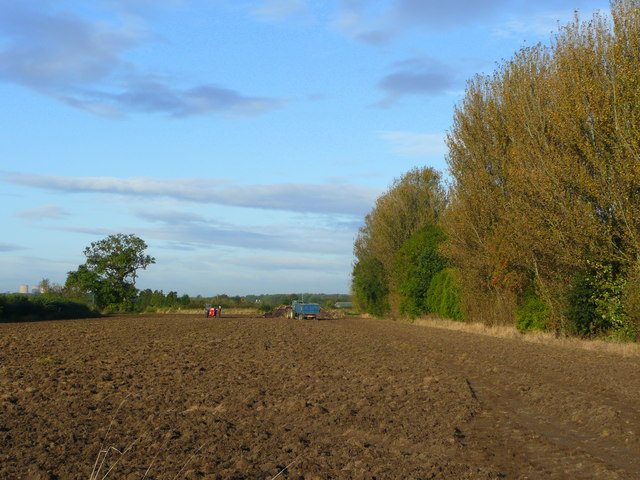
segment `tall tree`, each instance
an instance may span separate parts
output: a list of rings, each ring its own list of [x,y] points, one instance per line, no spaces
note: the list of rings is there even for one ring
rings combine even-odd
[[[393,276],[398,252],[405,242],[411,238],[413,234],[426,225],[437,223],[445,208],[447,199],[446,193],[441,184],[441,174],[432,168],[426,167],[413,169],[394,181],[388,191],[377,199],[375,206],[365,218],[365,224],[360,230],[354,244],[354,253],[356,260],[352,276],[353,280],[353,292],[356,303],[369,304],[370,300],[358,299],[361,292],[377,292],[375,296],[382,311],[388,310],[389,305],[394,313],[399,313],[399,303],[400,299]]]
[[[448,162],[453,180],[450,205],[444,225],[448,235],[447,254],[462,273],[467,308],[477,308],[469,317],[492,319],[491,308],[503,308],[503,320],[511,318],[523,284],[530,283],[550,307],[558,328],[564,329],[563,313],[567,308],[569,286],[578,274],[607,270],[617,285],[617,276],[639,271],[640,245],[640,143],[637,133],[640,126],[640,9],[640,0],[615,0],[611,3],[613,24],[600,13],[585,23],[576,18],[561,30],[550,45],[523,48],[489,76],[479,76],[469,82],[463,103],[455,111],[453,127],[448,138],[449,150]],[[612,290],[602,288],[594,290],[603,294]]]
[[[67,288],[76,292],[93,293],[95,304],[100,308],[110,307],[122,310],[130,310],[137,293],[135,286],[138,270],[143,269],[156,262],[154,258],[144,253],[147,247],[146,243],[134,234],[115,234],[104,239],[90,244],[83,252],[88,260],[75,271],[69,272],[66,284]]]

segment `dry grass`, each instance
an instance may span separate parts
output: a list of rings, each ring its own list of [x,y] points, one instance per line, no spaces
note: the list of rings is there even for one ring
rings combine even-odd
[[[452,321],[431,316],[428,316],[411,322],[416,325],[455,330],[502,338],[516,339],[534,343],[545,344],[570,348],[609,353],[630,357],[640,357],[640,344],[601,340],[588,340],[570,337],[560,338],[550,333],[540,332],[534,332],[522,333],[514,327],[506,326],[488,326],[478,323],[469,323]]]

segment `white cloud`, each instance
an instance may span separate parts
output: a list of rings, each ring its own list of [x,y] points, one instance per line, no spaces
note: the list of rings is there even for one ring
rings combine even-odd
[[[345,260],[341,258],[340,259],[332,258],[304,256],[257,256],[253,255],[229,259],[228,263],[238,266],[245,267],[257,270],[276,271],[286,270],[287,271],[294,270],[311,271],[342,272],[345,270]]]
[[[362,0],[341,0],[337,19],[334,24],[338,28],[354,38],[369,44],[378,45],[385,44],[410,30],[437,31],[458,29],[481,23],[491,26],[495,24],[494,31],[501,35],[510,35],[518,33],[531,33],[546,35],[557,29],[557,21],[565,22],[570,19],[573,11],[594,3],[588,0],[539,0],[535,3],[524,0],[487,0],[483,1],[471,0],[383,0],[376,2],[369,2]],[[606,11],[608,2],[603,2],[602,8]]]
[[[88,21],[77,16],[66,12],[37,11],[24,4],[0,0],[0,8],[4,14],[0,18],[0,39],[4,40],[0,54],[0,77],[18,83],[37,89],[44,90],[83,85],[104,80],[117,70],[124,67],[121,57],[122,53],[143,41],[141,32],[116,25],[108,26]]]
[[[271,0],[263,3],[251,11],[254,16],[260,20],[270,22],[287,20],[307,13],[307,5],[301,0]]]
[[[394,152],[413,155],[442,155],[446,154],[447,150],[444,139],[444,135],[440,134],[429,134],[401,131],[388,131],[386,132],[380,132],[380,136],[391,144],[391,148]]]
[[[121,226],[117,228],[101,228],[77,226],[51,226],[43,227],[50,231],[70,232],[102,237],[117,233],[128,232],[162,243],[162,248],[167,250],[182,251],[209,250],[222,248],[255,252],[287,252],[286,259],[291,255],[347,255],[351,252],[356,231],[359,226],[354,223],[343,228],[332,229],[330,225],[324,225],[321,218],[302,227],[300,222],[294,219],[277,224],[263,225],[239,225],[188,212],[153,210],[136,210],[131,212],[135,218],[134,226]],[[16,247],[7,245],[7,252]],[[288,263],[279,261],[281,265],[287,264],[291,267]]]
[[[310,213],[364,215],[370,208],[380,193],[380,189],[342,184],[297,184],[291,183],[260,185],[243,185],[235,184],[223,179],[160,179],[145,177],[120,178],[112,177],[86,177],[82,178],[12,172],[0,172],[2,180],[9,183],[68,193],[105,193],[141,197],[167,197],[189,202],[206,203],[237,207]]]
[[[109,116],[123,116],[127,113],[156,113],[165,114],[175,117],[184,117],[214,113],[225,113],[235,116],[253,116],[283,107],[288,101],[284,99],[246,96],[234,90],[213,85],[200,85],[186,89],[176,88],[164,82],[139,78],[128,82],[124,90],[116,94],[87,90],[78,95],[61,97],[64,102],[97,114],[104,112]]]
[[[45,2],[39,9],[28,3],[0,0],[0,80],[18,84],[54,98],[70,106],[104,117],[121,118],[133,113],[156,113],[179,117],[217,113],[226,113],[236,116],[249,116],[264,113],[284,106],[288,102],[284,99],[250,95],[209,82],[185,87],[172,84],[159,76],[142,72],[139,66],[123,59],[126,53],[149,42],[152,36],[145,31],[143,22],[120,22],[111,15],[107,15],[112,21],[97,21],[60,9],[50,9]],[[118,1],[122,5],[128,2]]]
[[[18,245],[2,242],[0,242],[0,252],[10,252],[24,249],[24,247]]]
[[[432,30],[439,30],[463,26],[469,22],[488,17],[506,4],[506,0],[486,0],[482,2],[475,0],[451,0],[444,2],[440,0],[389,0],[381,2],[368,2],[360,0],[341,0],[338,18],[335,25],[356,39],[375,45],[379,45],[387,43],[395,37],[407,30],[417,28],[426,28]]]
[[[455,83],[455,73],[452,68],[436,59],[427,57],[415,57],[396,62],[391,67],[392,72],[379,80],[378,87],[386,93],[385,97],[375,105],[387,108],[392,105],[402,96],[413,95],[436,96],[450,92]]]
[[[343,254],[351,251],[354,236],[357,228],[336,230],[324,228],[320,221],[301,229],[296,221],[289,224],[272,224],[268,226],[255,226],[247,225],[239,226],[208,217],[175,211],[155,211],[134,211],[136,217],[156,224],[155,226],[136,229],[146,237],[163,240],[170,242],[170,247],[179,250],[220,246],[253,250],[299,252],[322,254]]]
[[[520,37],[524,35],[532,34],[546,39],[559,31],[559,27],[566,25],[573,19],[576,13],[576,5],[567,5],[567,8],[563,10],[557,10],[535,13],[527,12],[523,15],[514,14],[506,21],[494,27],[494,32],[497,36],[506,37]],[[605,10],[592,9],[588,9],[583,11],[579,10],[578,15],[582,20],[586,20],[592,17],[597,10],[604,16],[610,16],[610,12]]]
[[[46,205],[44,206],[22,210],[15,212],[14,216],[30,221],[46,219],[53,219],[62,218],[68,215],[68,212],[59,206],[55,205]]]

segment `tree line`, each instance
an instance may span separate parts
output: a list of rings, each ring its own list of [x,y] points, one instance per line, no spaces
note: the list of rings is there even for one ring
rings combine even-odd
[[[135,285],[139,270],[144,269],[156,262],[155,258],[146,254],[147,244],[134,234],[115,234],[90,244],[83,252],[87,260],[75,270],[68,272],[65,285],[54,285],[47,278],[40,282],[41,295],[0,295],[0,321],[30,320],[64,318],[74,318],[94,316],[104,313],[128,313],[173,310],[201,309],[206,305],[215,305],[224,308],[260,308],[269,310],[281,304],[289,304],[296,299],[319,303],[326,307],[332,307],[337,301],[348,301],[350,296],[341,294],[283,294],[232,296],[222,294],[208,297],[180,295],[173,290],[165,294],[162,290],[138,289]]]
[[[354,245],[355,260],[352,276],[352,291],[360,306],[375,315],[436,313],[455,318],[482,321],[489,324],[516,324],[520,329],[535,328],[582,336],[601,335],[637,338],[640,319],[640,41],[640,0],[615,0],[611,2],[611,20],[598,13],[585,22],[576,17],[556,34],[549,45],[524,46],[489,75],[477,75],[468,82],[463,100],[454,110],[453,124],[447,137],[450,186],[445,191],[440,174],[431,169],[416,169],[396,180],[367,216]]]

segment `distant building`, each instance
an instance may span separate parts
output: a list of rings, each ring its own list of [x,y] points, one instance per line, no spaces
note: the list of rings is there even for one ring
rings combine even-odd
[[[28,294],[28,285],[20,285],[19,289],[19,293],[24,294]]]
[[[40,294],[41,292],[41,290],[39,286],[35,285],[36,286],[31,286],[31,293],[34,294]]]

